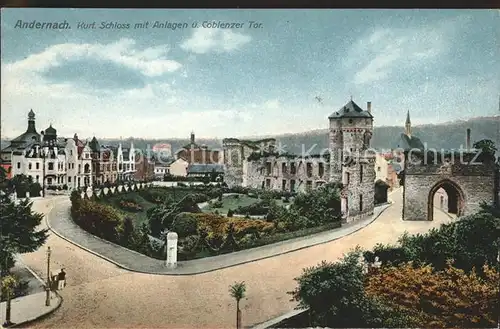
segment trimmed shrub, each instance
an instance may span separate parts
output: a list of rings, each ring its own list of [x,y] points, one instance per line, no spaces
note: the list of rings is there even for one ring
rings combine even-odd
[[[174,220],[171,227],[171,230],[177,233],[180,238],[184,238],[188,236],[196,234],[198,226],[197,225],[197,221],[196,217],[192,214],[183,212],[175,216]]]
[[[81,227],[91,233],[112,242],[118,242],[118,229],[123,220],[120,214],[117,210],[110,206],[87,200],[82,200],[78,209],[75,213],[74,221]]]

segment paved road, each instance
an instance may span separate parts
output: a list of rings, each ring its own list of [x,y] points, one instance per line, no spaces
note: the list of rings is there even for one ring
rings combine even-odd
[[[293,279],[301,274],[303,268],[315,265],[323,260],[335,260],[357,245],[370,249],[377,243],[393,243],[406,230],[411,233],[424,232],[452,219],[443,213],[437,211],[433,222],[405,222],[401,221],[402,195],[398,192],[392,195],[395,204],[385,211],[375,222],[364,229],[342,239],[283,255],[200,275],[175,277],[130,273],[76,247],[52,234],[47,243],[53,250],[54,268],[65,267],[68,273],[68,286],[61,294],[64,299],[62,307],[48,318],[32,326],[38,328],[226,328],[233,328],[235,320],[235,304],[228,294],[228,286],[236,281],[246,281],[249,296],[242,301],[243,325],[247,326],[265,321],[290,311],[294,306],[286,292],[292,290],[296,285]],[[42,275],[46,269],[44,248],[23,256],[24,262]],[[36,211],[47,212],[54,199],[37,201],[34,206]]]

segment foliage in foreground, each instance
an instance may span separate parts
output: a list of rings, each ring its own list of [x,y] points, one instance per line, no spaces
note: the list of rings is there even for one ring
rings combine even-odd
[[[298,286],[294,291],[289,292],[292,296],[292,301],[299,302],[299,308],[308,308],[313,322],[311,326],[323,326],[345,328],[354,327],[358,328],[371,327],[410,327],[416,324],[416,320],[403,312],[392,308],[382,303],[376,298],[367,295],[364,288],[365,278],[359,259],[360,251],[356,250],[346,255],[341,261],[334,263],[324,261],[317,266],[305,269],[302,275],[296,279]]]
[[[500,307],[498,296],[499,268],[496,259],[499,250],[500,226],[499,209],[483,205],[481,210],[476,214],[462,218],[451,224],[444,225],[425,234],[403,235],[396,246],[377,245],[372,251],[365,251],[363,259],[372,262],[377,255],[382,263],[381,269],[373,268],[365,275],[359,260],[360,249],[350,253],[337,263],[324,262],[315,267],[305,269],[303,275],[297,278],[298,286],[292,293],[293,300],[298,301],[301,308],[309,308],[313,325],[336,327],[430,327],[438,328],[455,327],[491,327],[495,325]]]
[[[448,262],[447,267],[441,271],[434,271],[430,265],[416,267],[409,263],[394,267],[387,267],[368,277],[366,291],[368,296],[379,298],[392,307],[406,312],[419,319],[419,326],[429,328],[447,328],[495,327],[500,309],[497,298],[500,280],[499,272],[490,266],[484,265],[483,269],[484,277],[479,276],[475,271],[468,273],[452,266],[452,262]]]
[[[36,250],[44,244],[48,235],[46,229],[37,229],[43,219],[43,215],[32,211],[32,202],[28,200],[22,200],[17,204],[11,200],[8,194],[4,194],[0,196],[0,225],[1,229],[0,242],[0,270],[2,274],[6,274],[14,265],[14,258],[15,254],[32,252]]]

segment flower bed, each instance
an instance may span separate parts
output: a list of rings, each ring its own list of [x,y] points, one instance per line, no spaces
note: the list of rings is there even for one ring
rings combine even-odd
[[[123,200],[119,202],[120,207],[124,210],[131,212],[139,212],[143,210],[143,207],[133,201],[127,200]]]

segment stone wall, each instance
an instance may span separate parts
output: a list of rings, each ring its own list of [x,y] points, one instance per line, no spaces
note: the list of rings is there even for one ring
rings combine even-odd
[[[267,151],[275,146],[275,139],[269,139],[257,141],[241,140],[234,138],[228,138],[223,140],[223,160],[225,167],[224,181],[229,187],[240,186],[246,186],[244,183],[245,177],[244,168],[246,160],[253,152]]]
[[[265,189],[291,191],[293,186],[296,192],[305,191],[309,188],[315,188],[329,181],[330,168],[327,159],[319,157],[303,158],[297,157],[275,156],[271,156],[252,161],[247,161],[245,165],[245,178],[246,186],[254,188],[262,188],[263,184]],[[295,174],[292,170],[292,165],[295,165]],[[319,170],[322,165],[323,169]]]
[[[455,159],[454,163],[422,164],[405,165],[404,193],[404,199],[403,220],[426,220],[430,219],[428,210],[429,196],[432,189],[436,189],[448,181],[450,185],[456,186],[460,196],[459,200],[461,212],[461,215],[467,215],[475,213],[479,210],[481,202],[494,203],[497,190],[495,183],[495,170],[494,165],[485,163],[475,164],[460,163],[459,159]]]
[[[368,157],[364,159],[359,159],[357,164],[348,167],[344,167],[343,174],[343,183],[345,187],[344,195],[346,196],[342,202],[342,210],[347,216],[345,220],[348,222],[359,220],[364,218],[373,214],[374,207],[375,187],[375,182],[374,182],[376,175],[374,166],[375,164],[375,157]]]

